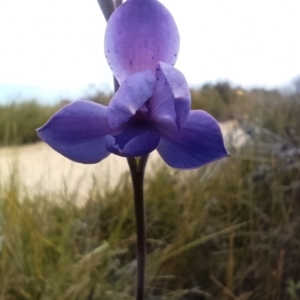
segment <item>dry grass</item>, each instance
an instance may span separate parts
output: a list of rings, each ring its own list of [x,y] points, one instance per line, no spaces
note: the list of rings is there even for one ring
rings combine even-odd
[[[229,100],[230,111],[243,112],[239,118],[250,138],[249,144],[240,149],[231,151],[231,157],[193,172],[172,172],[166,167],[158,168],[155,174],[147,174],[146,193],[148,240],[147,283],[147,300],[200,300],[215,299],[294,300],[299,299],[300,278],[300,220],[299,216],[300,206],[300,142],[299,97],[294,94],[293,99],[281,101],[274,96],[267,97],[260,90],[245,93],[246,101]],[[91,188],[85,205],[80,207],[76,205],[78,195],[61,191],[56,193],[19,198],[22,183],[18,181],[17,172],[12,172],[10,184],[0,187],[0,232],[1,238],[0,261],[0,299],[21,300],[26,299],[43,300],[61,299],[76,300],[86,299],[117,300],[133,299],[135,268],[135,229],[131,185],[127,175],[122,178],[117,188],[109,191],[100,191],[96,181]]]

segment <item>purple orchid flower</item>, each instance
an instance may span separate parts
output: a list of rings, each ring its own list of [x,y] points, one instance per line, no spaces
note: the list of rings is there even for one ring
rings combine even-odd
[[[220,128],[215,119],[205,112],[200,110],[190,111],[191,99],[187,83],[182,73],[173,67],[177,58],[179,47],[179,34],[173,18],[166,8],[156,0],[128,0],[113,13],[108,22],[105,38],[105,53],[109,64],[115,76],[121,85],[107,107],[88,101],[83,100],[74,102],[66,106],[56,113],[45,125],[38,130],[39,137],[61,154],[74,161],[87,164],[99,162],[112,153],[126,157],[136,157],[146,155],[156,149],[167,164],[172,167],[180,169],[188,169],[198,167],[228,155],[224,143]]]

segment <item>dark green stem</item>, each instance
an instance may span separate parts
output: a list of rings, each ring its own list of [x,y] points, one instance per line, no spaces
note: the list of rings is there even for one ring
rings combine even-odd
[[[145,269],[146,253],[146,240],[145,217],[144,194],[144,174],[147,161],[148,155],[140,157],[137,162],[136,158],[127,158],[131,174],[132,181],[134,194],[135,212],[136,221],[137,239],[137,275],[136,296],[136,300],[143,300],[144,298]]]

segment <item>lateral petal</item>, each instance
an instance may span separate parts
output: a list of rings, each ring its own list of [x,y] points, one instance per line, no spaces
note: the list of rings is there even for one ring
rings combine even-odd
[[[138,109],[140,109],[153,94],[154,86],[156,82],[155,75],[150,71],[141,71],[133,74],[126,78],[126,79],[117,92],[115,93],[108,106],[108,113],[107,113],[109,125],[113,128],[117,128],[121,126],[129,120],[135,114]]]
[[[118,8],[111,16],[108,22],[105,37],[105,53],[108,63],[117,79],[122,84],[126,77],[130,74],[144,70],[150,70],[154,72],[158,61],[162,61],[171,65],[176,63],[179,47],[179,35],[177,27],[173,18],[169,11],[157,0],[128,0]]]
[[[107,134],[111,134],[113,132],[108,123],[106,115],[107,111],[106,107],[102,105],[94,103],[90,101],[80,100],[67,105],[54,114],[45,125],[37,130],[38,136],[56,151],[73,161],[85,164],[90,164],[99,162],[110,154],[106,149],[104,139]]]
[[[168,121],[157,125],[157,130],[161,136],[160,142],[157,149],[164,161],[171,167],[179,169],[190,169],[199,167],[229,155],[225,148],[221,130],[216,120],[206,112],[198,110],[194,111],[191,111],[189,117],[180,130],[172,123]]]
[[[187,82],[184,76],[180,71],[173,67],[169,65],[162,62],[159,62],[156,69],[156,83],[153,98],[150,103],[151,107],[152,115],[152,119],[158,121],[161,119],[168,119],[173,120],[176,124],[179,129],[188,117],[190,111],[191,105],[191,97]]]
[[[159,142],[160,138],[158,134],[154,133],[151,127],[144,125],[139,126],[128,126],[123,132],[119,134],[114,136],[108,135],[106,138],[106,146],[109,151],[117,155],[127,157],[137,157],[142,156],[148,154],[154,150],[157,146]]]

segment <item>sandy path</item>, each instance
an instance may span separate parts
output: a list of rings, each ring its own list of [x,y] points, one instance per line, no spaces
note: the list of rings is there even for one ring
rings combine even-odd
[[[20,183],[28,190],[37,192],[41,191],[45,192],[50,191],[61,190],[67,186],[69,191],[73,191],[77,189],[81,193],[86,193],[93,183],[93,175],[97,180],[98,184],[114,188],[123,173],[128,171],[128,167],[125,159],[115,155],[111,155],[100,163],[93,165],[85,165],[73,162],[67,159],[51,149],[49,146],[41,142],[35,144],[17,147],[10,147],[0,148],[0,182],[4,182],[8,180],[11,173],[16,167]],[[236,131],[237,123],[231,121],[221,124],[221,129],[227,141],[230,133]],[[150,162],[146,172],[153,171],[151,165],[162,161],[157,152],[155,150],[150,156]]]
[[[126,159],[115,155],[111,155],[100,163],[91,165],[85,165],[73,162],[69,160],[50,148],[47,144],[41,142],[35,144],[17,147],[0,148],[0,174],[2,182],[8,180],[11,173],[17,169],[18,178],[19,182],[29,190],[38,192],[42,190],[43,192],[64,189],[67,185],[68,191],[73,191],[78,188],[81,193],[87,191],[93,183],[93,175],[97,178],[98,183],[112,187],[116,185],[122,174],[128,170]],[[152,155],[152,160],[156,157],[158,155]]]

